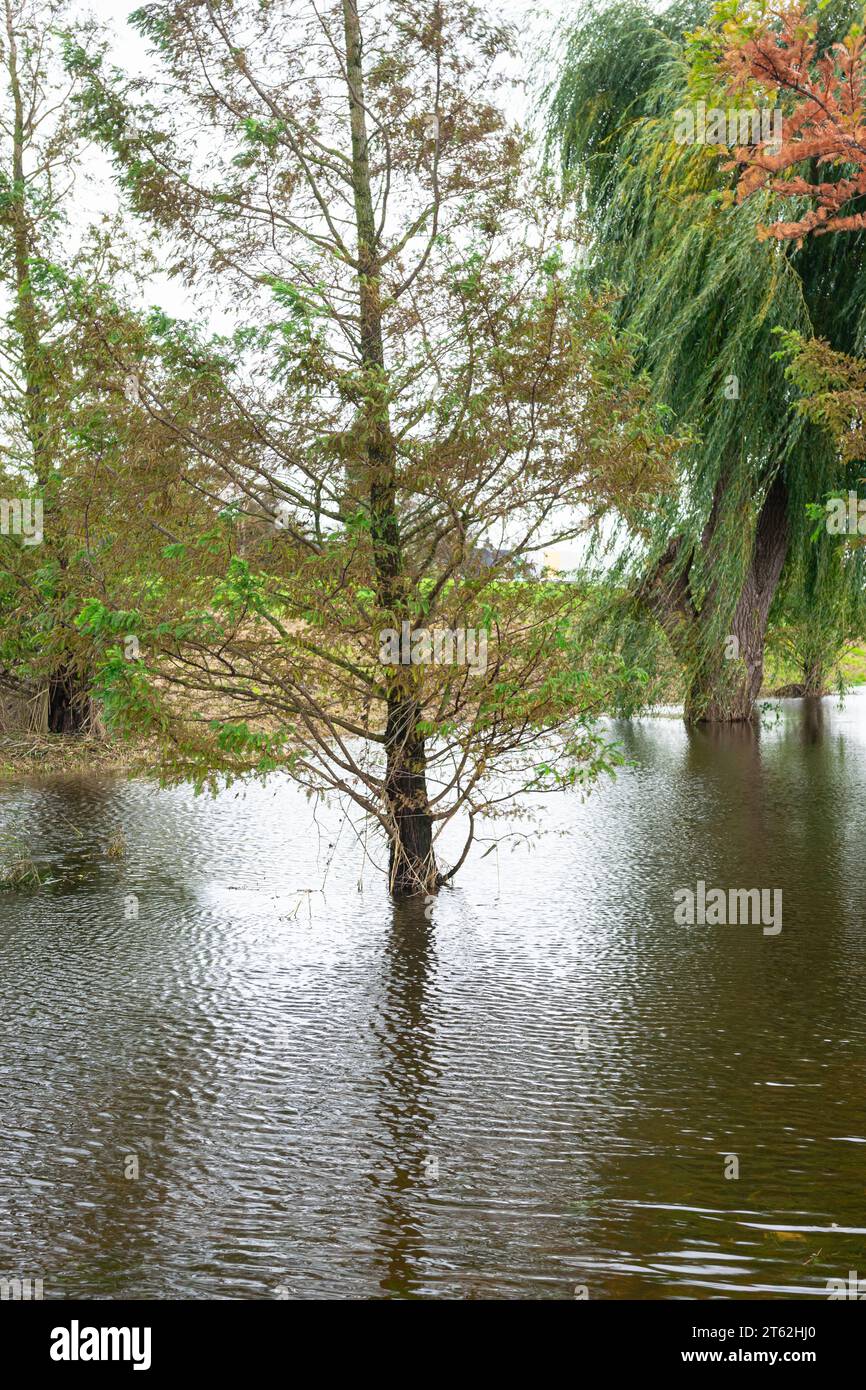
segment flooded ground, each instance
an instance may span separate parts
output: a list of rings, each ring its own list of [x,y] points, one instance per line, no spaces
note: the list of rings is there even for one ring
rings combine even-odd
[[[634,764],[583,802],[566,792],[546,801],[530,847],[476,857],[426,916],[422,905],[393,910],[348,833],[283,779],[211,800],[116,779],[0,789],[2,835],[36,858],[43,887],[0,894],[0,1003],[5,1043],[0,1064],[0,1274],[44,1279],[45,1298],[505,1297],[618,1298],[826,1296],[826,1281],[866,1267],[866,697],[853,695],[844,708],[787,702],[769,728],[688,733],[674,718],[611,727]],[[674,922],[674,892],[706,886],[782,890],[783,930],[771,936],[759,924],[685,927]]]

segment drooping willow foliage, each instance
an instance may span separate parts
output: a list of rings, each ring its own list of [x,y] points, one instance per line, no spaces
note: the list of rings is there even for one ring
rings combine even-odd
[[[682,462],[681,485],[653,527],[648,547],[630,547],[615,589],[633,593],[675,536],[682,536],[671,578],[685,565],[698,608],[709,593],[726,597],[706,604],[691,660],[697,668],[717,654],[748,565],[757,516],[774,477],[781,477],[786,489],[790,543],[774,617],[786,602],[827,631],[837,610],[862,601],[863,559],[816,532],[806,507],[847,482],[834,442],[796,410],[797,393],[779,356],[778,327],[825,338],[845,352],[862,350],[866,328],[864,235],[810,239],[801,249],[756,239],[756,225],[779,214],[768,195],[757,195],[738,207],[732,197],[735,174],[724,168],[726,151],[713,144],[677,144],[675,112],[703,97],[708,105],[734,106],[733,98],[697,88],[686,36],[711,20],[711,6],[702,0],[677,0],[657,14],[639,0],[618,0],[582,7],[569,37],[558,85],[550,92],[549,144],[586,213],[594,251],[585,273],[594,284],[611,283],[620,291],[617,320],[643,339],[642,357],[658,398],[697,438]],[[838,0],[821,15],[824,42],[845,34],[857,7]],[[724,498],[712,547],[701,543],[716,492]]]

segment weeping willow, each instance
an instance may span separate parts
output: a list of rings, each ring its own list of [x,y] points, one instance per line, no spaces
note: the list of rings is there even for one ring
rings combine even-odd
[[[718,145],[676,143],[676,111],[694,106],[698,94],[685,36],[711,20],[710,6],[697,0],[677,0],[658,14],[637,0],[586,6],[569,36],[559,80],[549,94],[549,143],[584,210],[594,249],[584,274],[591,285],[618,288],[618,322],[640,338],[642,362],[660,402],[695,438],[682,460],[679,486],[661,507],[644,546],[628,546],[615,587],[660,622],[685,672],[687,719],[730,720],[750,718],[761,683],[768,623],[784,620],[785,606],[815,632],[809,650],[821,648],[821,665],[831,664],[863,591],[863,557],[835,555],[836,538],[818,535],[807,508],[846,482],[846,467],[832,438],[805,418],[781,356],[778,329],[825,338],[837,349],[854,353],[863,345],[866,305],[863,234],[807,241],[802,248],[757,239],[756,226],[780,215],[769,194],[756,195],[738,207],[733,198],[734,178]],[[836,0],[822,12],[821,40],[833,41],[846,32],[856,9],[850,0]]]
[[[785,690],[787,694],[818,696],[827,692],[829,675],[841,651],[851,644],[862,640],[866,627],[866,602],[862,577],[863,550],[826,542],[803,551],[799,564],[790,567],[786,587],[768,637],[768,647],[777,659],[798,671],[801,677]],[[835,684],[844,689],[844,680],[840,672]]]

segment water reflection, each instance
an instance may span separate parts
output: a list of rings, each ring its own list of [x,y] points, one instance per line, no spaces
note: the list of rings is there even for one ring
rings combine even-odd
[[[47,1297],[274,1298],[283,1287],[296,1297],[569,1297],[584,1283],[593,1297],[824,1296],[826,1280],[866,1266],[863,1184],[866,987],[860,811],[866,786],[866,699],[854,696],[842,711],[834,702],[785,702],[765,727],[686,731],[673,719],[612,726],[632,765],[584,803],[566,794],[539,807],[547,833],[526,850],[483,857],[433,905],[390,906],[377,884],[357,892],[359,864],[330,852],[340,828],[339,812],[318,813],[285,781],[210,800],[107,779],[2,790],[0,816],[41,865],[43,888],[0,900],[0,1001],[5,1032],[0,1120],[0,1272],[44,1278]],[[698,883],[783,890],[783,933],[767,938],[758,926],[677,928],[672,894]],[[113,860],[106,845],[122,827],[127,855]],[[140,907],[132,921],[123,908],[131,894]]]
[[[382,1276],[378,1284],[386,1294],[416,1293],[422,1284],[425,1256],[423,1219],[417,1208],[417,1193],[434,1192],[439,1180],[439,1159],[434,1138],[436,1127],[436,1084],[442,1073],[436,1059],[435,997],[436,981],[435,931],[423,901],[401,904],[392,909],[392,921],[383,961],[383,989],[372,1025],[379,1047],[379,1087],[374,1107],[391,1163],[383,1170],[370,1172],[369,1179],[377,1197]]]

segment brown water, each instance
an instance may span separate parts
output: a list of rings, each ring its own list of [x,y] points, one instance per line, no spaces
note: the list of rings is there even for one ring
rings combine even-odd
[[[44,1279],[46,1298],[490,1297],[571,1298],[579,1285],[593,1297],[826,1296],[826,1280],[866,1271],[866,697],[814,710],[789,701],[773,728],[688,735],[675,719],[652,719],[614,729],[635,765],[584,802],[566,793],[544,803],[548,833],[526,849],[474,858],[456,890],[442,894],[428,923],[421,908],[393,911],[374,875],[362,870],[351,832],[282,780],[214,800],[122,781],[80,782],[0,791],[3,832],[26,842],[46,879],[42,889],[0,897],[0,1002],[3,1030],[0,1126],[0,1274]],[[676,927],[672,893],[701,879],[713,885],[783,889],[783,932],[767,937],[759,926]],[[108,858],[106,844],[123,827],[125,858]]]

